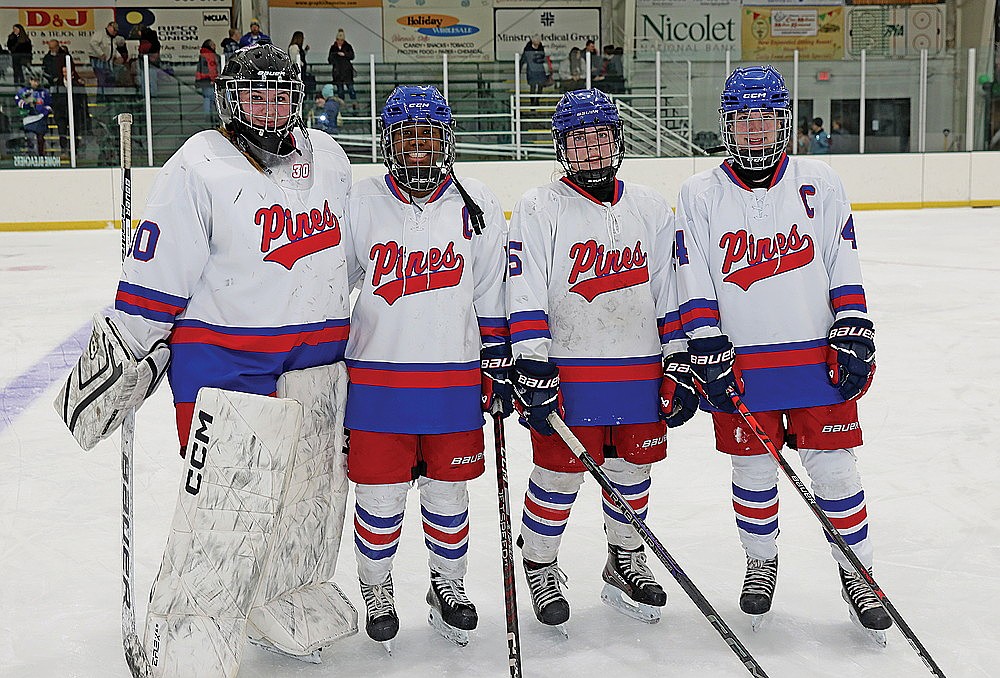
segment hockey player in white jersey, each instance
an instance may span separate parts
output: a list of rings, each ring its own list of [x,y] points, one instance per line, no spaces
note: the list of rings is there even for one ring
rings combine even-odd
[[[235,677],[247,635],[272,650],[309,657],[335,638],[356,632],[356,613],[332,582],[347,489],[342,450],[304,442],[307,430],[331,440],[344,438],[333,417],[334,365],[343,359],[348,334],[349,292],[343,236],[351,169],[344,151],[327,135],[309,136],[301,121],[303,87],[299,72],[280,48],[261,44],[235,53],[215,84],[222,127],[193,135],[165,164],[153,184],[130,255],[126,258],[113,310],[96,318],[93,337],[56,405],[77,440],[88,449],[117,428],[128,410],[143,403],[166,370],[175,402],[179,442],[186,461],[174,525],[150,602],[145,641],[153,675],[174,678]],[[303,374],[312,380],[311,392],[284,396]],[[229,405],[210,414],[203,396]]]
[[[463,646],[478,623],[477,610],[464,591],[469,536],[469,498],[466,483],[484,473],[483,411],[512,412],[506,371],[509,366],[509,343],[503,296],[505,222],[498,200],[483,183],[469,178],[463,187],[451,172],[455,157],[455,138],[451,108],[435,87],[399,86],[390,94],[381,113],[381,149],[388,173],[357,182],[350,193],[348,258],[352,283],[360,285],[346,357],[351,379],[346,424],[350,432],[348,475],[356,485],[355,546],[361,590],[367,609],[366,632],[389,649],[399,627],[391,569],[401,532],[408,487],[415,481],[419,489],[424,540],[429,553],[430,587],[427,593],[431,625],[445,637]],[[487,367],[480,373],[480,358]]]
[[[786,156],[793,125],[789,95],[781,75],[772,66],[738,68],[728,77],[721,97],[720,126],[729,158],[718,167],[693,176],[681,186],[677,207],[675,257],[681,318],[703,406],[713,413],[717,449],[733,456],[732,492],[738,530],[748,560],[740,607],[753,617],[754,628],[770,608],[777,576],[778,497],[776,464],[736,412],[726,390],[734,386],[774,442],[797,450],[810,477],[816,501],[868,569],[873,563],[864,492],[853,449],[863,442],[856,405],[875,375],[874,331],[863,287],[852,213],[840,179],[825,162]],[[890,617],[838,548],[831,549],[839,564],[843,594],[852,615],[867,629],[881,631],[892,625]]]
[[[570,617],[570,605],[561,591],[567,580],[557,561],[561,539],[586,469],[554,432],[545,417],[557,410],[631,506],[645,519],[652,463],[666,458],[666,427],[680,425],[698,408],[674,299],[670,258],[674,219],[667,201],[649,188],[616,179],[624,154],[623,126],[615,104],[598,89],[567,92],[558,103],[551,123],[556,154],[566,173],[562,179],[526,192],[512,212],[509,240],[508,314],[515,365],[512,377],[516,406],[531,430],[534,464],[525,495],[520,544],[536,617],[544,624],[561,627]],[[606,495],[602,502],[608,549],[602,600],[625,614],[649,623],[658,621],[667,596],[646,565],[642,539]]]

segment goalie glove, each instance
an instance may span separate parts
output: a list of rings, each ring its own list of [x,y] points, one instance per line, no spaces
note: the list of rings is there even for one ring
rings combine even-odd
[[[558,368],[552,363],[520,358],[515,364],[513,374],[513,388],[516,408],[525,424],[532,429],[542,435],[554,435],[555,431],[546,419],[550,413],[557,412],[561,418],[564,414],[559,386]]]
[[[742,377],[739,369],[735,364],[735,350],[727,335],[715,336],[688,340],[688,349],[695,378],[694,384],[698,391],[714,409],[727,413],[734,413],[736,409],[728,393],[731,388],[741,396],[744,390]]]
[[[67,379],[54,404],[56,411],[82,448],[87,451],[116,430],[130,410],[137,407],[154,392],[165,373],[170,355],[169,347],[162,341],[156,343],[149,354],[141,360],[136,360],[121,336],[121,331],[110,318],[97,314],[88,345]]]
[[[875,372],[875,346],[874,342],[875,330],[872,322],[866,318],[846,317],[834,322],[828,334],[828,350],[827,361],[830,381],[838,390],[845,401],[861,397],[869,388]]]
[[[500,414],[503,419],[508,416],[514,411],[513,398],[513,391],[510,375],[510,369],[513,364],[510,346],[507,342],[484,347],[481,352],[482,394],[482,410],[489,414]]]
[[[677,427],[685,423],[693,417],[699,406],[699,397],[694,384],[694,377],[690,362],[690,357],[687,352],[671,354],[663,361],[663,376],[660,389],[660,415],[669,428]]]

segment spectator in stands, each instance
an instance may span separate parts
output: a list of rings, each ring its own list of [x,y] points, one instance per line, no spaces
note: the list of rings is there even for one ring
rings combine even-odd
[[[595,87],[607,93],[624,93],[624,82],[623,49],[610,44],[603,47],[601,72],[596,79]]]
[[[594,41],[595,40],[587,40],[585,46],[583,56],[585,66],[586,64],[586,55],[590,53],[590,61],[591,77],[592,83],[601,73],[603,63]]]
[[[22,116],[22,125],[29,138],[29,152],[36,151],[38,156],[45,155],[45,141],[44,136],[48,128],[48,118],[52,111],[50,92],[41,85],[39,76],[31,72],[28,76],[29,85],[19,89],[15,96],[15,100]]]
[[[199,60],[195,76],[195,85],[200,90],[203,97],[203,111],[206,122],[215,123],[217,114],[216,108],[215,82],[219,74],[219,56],[216,51],[216,45],[212,39],[206,39],[200,47]]]
[[[830,151],[830,139],[829,135],[823,128],[823,118],[817,117],[812,120],[811,128],[812,134],[811,133],[810,154],[828,154]]]
[[[304,35],[302,31],[294,31],[287,52],[292,63],[299,65],[304,91],[305,98],[310,98],[314,96],[316,89],[316,80],[314,75],[309,71],[306,59],[306,56],[310,48],[309,45],[304,45]]]
[[[271,43],[271,40],[269,36],[261,32],[261,27],[259,21],[255,18],[251,20],[249,32],[240,39],[239,46],[242,47],[246,47],[254,45],[260,42]]]
[[[24,84],[24,68],[31,65],[32,47],[31,41],[23,25],[19,24],[13,24],[12,31],[8,37],[7,42],[7,47],[11,54],[13,74],[15,84]]]
[[[551,62],[546,55],[540,36],[535,33],[525,45],[519,64],[524,68],[531,95],[542,93],[545,87],[552,84],[552,69]],[[530,99],[530,106],[539,106],[539,97],[535,96]]]
[[[113,40],[113,52],[111,62],[111,78],[109,83],[119,87],[135,87],[135,65],[129,54],[127,47],[127,43],[124,37],[120,35],[116,35]]]
[[[53,38],[45,41],[49,51],[42,57],[42,74],[44,78],[44,84],[50,88],[62,84],[62,75],[65,65],[65,59],[69,54],[68,50],[60,44],[59,40]]]
[[[70,153],[69,132],[69,104],[65,84],[65,62],[63,59],[55,85],[50,88],[52,113],[58,129],[61,154],[65,157],[69,157]],[[84,135],[89,132],[90,122],[86,85],[73,62],[72,67],[74,131],[78,148],[83,147]]]
[[[810,139],[807,126],[804,124],[797,128],[796,149],[797,154],[801,155],[810,153]]]
[[[563,92],[586,88],[585,73],[586,65],[583,59],[583,51],[578,47],[573,47],[570,51],[567,57],[560,65],[559,71],[560,79],[560,87]]]
[[[95,32],[89,43],[89,57],[97,80],[98,92],[103,94],[106,86],[111,82],[111,67],[113,55],[113,39],[118,33],[118,25],[112,21],[107,24],[103,29]]]
[[[138,28],[138,35],[139,39],[137,71],[139,76],[139,86],[144,88],[145,68],[143,56],[148,56],[149,66],[149,85],[150,97],[157,96],[159,75],[160,55],[161,46],[156,31],[150,26],[142,24]]]
[[[356,108],[356,94],[354,86],[354,69],[352,63],[355,57],[355,52],[350,43],[346,41],[345,29],[341,28],[337,31],[335,42],[331,45],[328,56],[328,62],[332,67],[332,81],[337,89],[337,97],[345,99],[345,89],[351,100],[352,109]]]
[[[325,84],[322,89],[322,93],[316,96],[313,122],[312,127],[326,132],[330,134],[335,134],[339,133],[338,119],[343,100],[335,95],[333,84]]]
[[[222,40],[221,45],[224,55],[227,60],[231,58],[240,47],[240,41],[241,37],[239,32],[236,28],[231,28],[228,33],[228,37]]]

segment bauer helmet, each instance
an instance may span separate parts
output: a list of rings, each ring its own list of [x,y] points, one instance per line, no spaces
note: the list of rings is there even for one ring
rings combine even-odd
[[[556,156],[563,167],[567,177],[582,187],[593,187],[606,185],[613,180],[624,159],[624,143],[623,124],[616,105],[604,92],[593,88],[566,92],[557,104],[552,120],[552,134]]]
[[[286,52],[270,43],[259,43],[238,51],[228,60],[222,73],[215,82],[217,105],[222,124],[255,145],[274,153],[292,129],[302,125],[302,109],[304,93],[299,67],[291,62]]]
[[[727,79],[721,96],[720,117],[720,127],[724,144],[734,163],[744,169],[768,169],[775,166],[788,147],[793,127],[789,92],[780,73],[770,65],[738,68]]]
[[[381,149],[385,165],[396,182],[410,191],[417,192],[430,191],[442,184],[451,172],[455,159],[455,141],[452,111],[446,100],[434,86],[397,86],[389,96],[381,113]]]

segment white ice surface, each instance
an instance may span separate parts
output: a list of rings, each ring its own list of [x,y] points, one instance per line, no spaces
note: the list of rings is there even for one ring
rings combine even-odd
[[[876,383],[860,405],[866,444],[859,452],[875,550],[875,578],[949,677],[1000,676],[1000,633],[995,620],[1000,601],[1000,358],[1000,209],[860,212],[856,217],[870,309],[878,329],[879,365]],[[57,420],[50,403],[58,388],[54,382],[0,434],[0,676],[14,678],[127,677],[120,642],[121,557],[119,456],[117,439],[83,454]],[[891,678],[930,675],[896,629],[889,632],[887,649],[876,648],[849,622],[832,558],[815,518],[787,481],[781,477],[781,572],[770,622],[756,635],[736,604],[744,565],[732,515],[728,458],[713,451],[709,418],[702,414],[670,436],[670,458],[654,467],[649,526],[772,678],[878,676]],[[597,484],[590,478],[580,493],[559,559],[570,578],[570,640],[534,621],[521,570],[517,580],[524,676],[717,677],[750,675],[656,559],[650,564],[670,597],[660,625],[648,626],[617,615],[599,601],[605,549]],[[489,451],[486,475],[472,483],[469,593],[480,610],[480,627],[463,650],[435,636],[426,621],[427,568],[415,491],[411,493],[394,575],[401,625],[391,658],[362,632],[329,648],[324,666],[301,665],[249,647],[239,677],[326,676],[384,677],[507,676],[495,475]],[[119,267],[119,234],[113,231],[0,234],[0,390],[37,363],[113,299]],[[160,561],[181,472],[168,390],[164,388],[138,414],[136,430],[136,574],[140,612]],[[515,534],[531,460],[526,432],[508,419],[508,459]],[[351,537],[346,535],[337,581],[361,612]],[[0,401],[1,426],[13,402]]]

